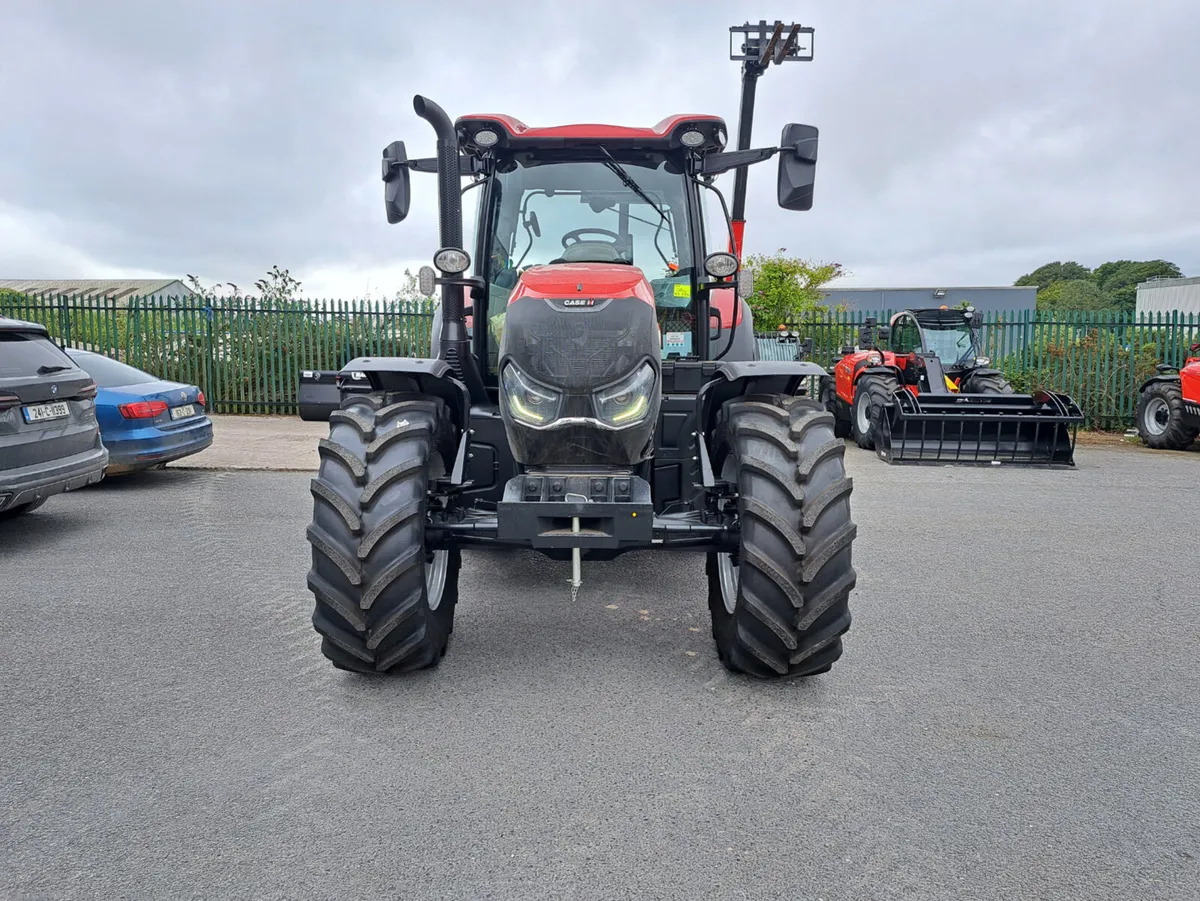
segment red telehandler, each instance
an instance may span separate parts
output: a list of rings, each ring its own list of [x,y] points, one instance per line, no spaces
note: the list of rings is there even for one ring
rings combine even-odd
[[[1084,414],[1068,395],[1053,393],[1017,394],[981,351],[981,318],[974,309],[941,308],[906,310],[892,316],[888,327],[877,329],[875,319],[868,318],[860,332],[858,348],[847,348],[822,386],[822,400],[837,419],[839,436],[852,436],[860,447],[874,450],[888,463],[931,462],[1072,465],[1076,434]]]

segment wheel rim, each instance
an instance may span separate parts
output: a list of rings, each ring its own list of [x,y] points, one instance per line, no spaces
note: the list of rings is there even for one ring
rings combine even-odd
[[[1146,405],[1143,415],[1143,427],[1148,434],[1156,436],[1162,435],[1168,427],[1170,416],[1170,411],[1167,402],[1161,398],[1152,398]]]
[[[730,553],[717,553],[717,560],[718,578],[723,604],[727,614],[732,615],[735,609],[740,581],[739,567],[734,561],[734,555]],[[736,479],[735,469],[732,458],[725,461],[721,471],[721,479],[729,483],[734,483]]]
[[[441,603],[444,592],[448,570],[449,550],[438,550],[433,553],[433,560],[425,565],[425,579],[428,605],[431,610],[436,610]]]
[[[855,407],[855,419],[858,430],[861,435],[866,435],[869,429],[870,424],[869,417],[869,403],[865,402],[856,402]]]

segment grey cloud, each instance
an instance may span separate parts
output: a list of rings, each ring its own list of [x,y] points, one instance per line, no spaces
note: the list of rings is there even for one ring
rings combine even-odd
[[[6,52],[0,63],[0,106],[6,110],[6,140],[0,143],[0,202],[9,210],[54,214],[53,240],[111,266],[171,273],[194,272],[247,284],[276,262],[301,274],[318,266],[371,267],[427,256],[436,243],[433,181],[417,176],[414,215],[400,227],[384,224],[377,160],[386,142],[402,137],[414,153],[432,153],[433,134],[411,111],[412,94],[427,93],[451,112],[506,111],[534,125],[583,120],[644,124],[675,111],[714,112],[737,121],[737,65],[727,60],[728,24],[776,13],[759,3],[454,4],[317,2],[109,3],[28,2],[5,7]],[[815,62],[772,69],[760,84],[755,143],[773,143],[788,120],[816,123],[822,133],[816,208],[792,215],[774,208],[769,165],[751,173],[749,249],[775,249],[841,262],[872,281],[1007,282],[1050,258],[1075,258],[1091,264],[1125,254],[1172,258],[1188,273],[1200,272],[1195,207],[1200,181],[1193,162],[1200,129],[1191,107],[1200,65],[1190,45],[1200,27],[1200,10],[1185,2],[867,3],[826,1],[797,12],[817,28]],[[21,263],[0,249],[0,268],[14,277],[62,273],[10,271]]]

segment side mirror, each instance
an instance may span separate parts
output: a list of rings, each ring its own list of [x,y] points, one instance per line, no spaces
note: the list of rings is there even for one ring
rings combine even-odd
[[[753,294],[754,288],[754,277],[753,272],[750,268],[742,267],[738,273],[737,284],[737,297],[744,299],[748,298]]]
[[[814,126],[792,123],[784,127],[780,144],[778,166],[778,203],[780,207],[792,211],[802,211],[811,209],[813,202],[813,190],[817,157],[818,129]]]
[[[410,176],[405,146],[402,141],[395,141],[384,149],[382,159],[382,178],[385,184],[385,207],[388,223],[393,224],[401,222],[408,215],[410,204]]]
[[[709,340],[712,341],[719,339],[722,329],[720,313],[717,311],[710,311],[709,320]]]

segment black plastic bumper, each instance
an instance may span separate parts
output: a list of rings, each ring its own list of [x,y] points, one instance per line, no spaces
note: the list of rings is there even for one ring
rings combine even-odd
[[[648,482],[630,474],[522,474],[507,481],[504,496],[493,511],[475,509],[434,521],[426,535],[431,547],[459,546],[532,548],[557,558],[576,548],[606,559],[629,550],[648,549],[730,552],[736,545],[736,532],[718,516],[693,511],[655,516]],[[579,531],[574,530],[573,518],[579,517]]]
[[[1187,427],[1200,428],[1200,402],[1185,399],[1183,403],[1182,420]]]
[[[497,506],[497,537],[501,542],[527,544],[534,548],[582,548],[615,549],[624,546],[650,545],[655,518],[650,487],[645,480],[629,474],[536,474],[519,475],[507,482],[503,499]],[[579,531],[573,531],[573,520],[579,518]]]

